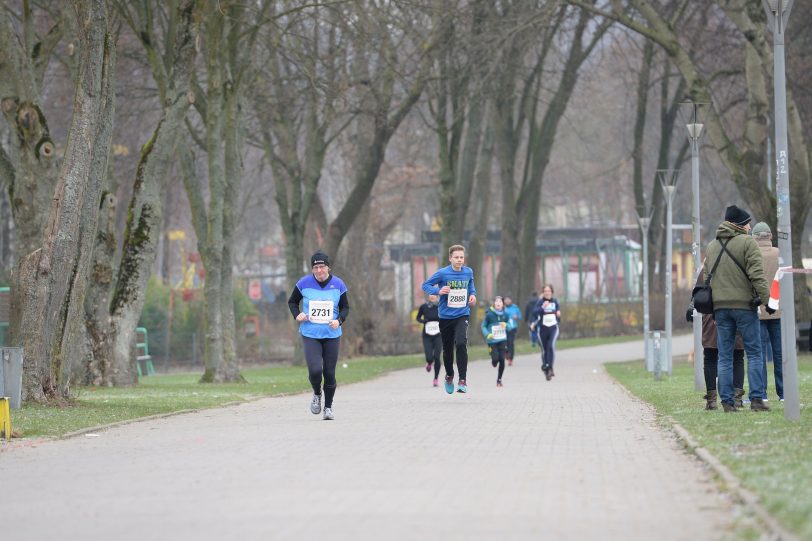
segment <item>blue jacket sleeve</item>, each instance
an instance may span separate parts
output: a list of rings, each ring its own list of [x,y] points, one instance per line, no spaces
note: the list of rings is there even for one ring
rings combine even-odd
[[[483,319],[482,323],[481,324],[481,329],[483,336],[483,337],[487,339],[487,335],[489,334],[490,324],[490,311],[488,311]]]
[[[473,270],[471,274],[471,278],[469,281],[468,287],[469,297],[472,295],[476,296],[476,289],[474,283]]]
[[[440,270],[437,271],[423,283],[422,288],[423,291],[428,294],[439,295],[439,289],[438,285],[442,279],[442,276]]]

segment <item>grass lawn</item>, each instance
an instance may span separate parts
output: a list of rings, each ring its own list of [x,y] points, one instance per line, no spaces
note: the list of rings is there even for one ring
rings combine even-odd
[[[721,409],[714,411],[704,411],[703,393],[693,391],[693,367],[685,362],[675,362],[672,377],[657,381],[645,369],[641,361],[606,365],[607,371],[634,394],[653,405],[663,425],[670,425],[670,417],[689,432],[700,446],[704,447],[720,460],[754,493],[758,495],[766,509],[789,529],[796,532],[803,539],[812,539],[812,426],[812,355],[798,355],[801,408],[800,422],[791,422],[784,419],[783,404],[779,403],[775,393],[771,365],[768,389],[770,412],[753,412],[748,409],[732,414],[724,414]]]
[[[84,428],[159,414],[194,409],[210,408],[261,397],[304,392],[310,389],[305,367],[296,366],[272,366],[260,368],[246,368],[242,372],[248,384],[199,384],[200,373],[191,373],[149,376],[142,378],[137,386],[130,388],[75,387],[76,399],[71,407],[60,408],[48,406],[28,405],[12,412],[13,429],[25,437],[56,437]],[[424,358],[422,354],[381,357],[368,357],[340,360],[337,377],[341,385],[370,379],[390,371],[423,366]],[[639,336],[625,337],[560,340],[557,348],[562,349],[634,340]],[[486,346],[472,346],[469,352],[472,359],[486,359],[488,355]],[[539,353],[539,348],[531,348],[528,341],[518,341],[516,354]]]

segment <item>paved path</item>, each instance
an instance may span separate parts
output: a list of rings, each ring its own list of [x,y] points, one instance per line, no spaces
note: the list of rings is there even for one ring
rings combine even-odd
[[[326,422],[308,412],[309,395],[267,399],[239,406],[141,422],[104,431],[97,436],[7,447],[0,455],[0,537],[21,541],[51,538],[93,540],[326,539],[331,541],[377,539],[485,539],[706,540],[724,536],[735,512],[699,461],[683,452],[671,435],[656,428],[652,410],[628,395],[605,374],[599,363],[641,357],[641,343],[560,351],[553,382],[545,382],[535,355],[521,357],[506,372],[503,389],[495,388],[495,372],[486,361],[473,363],[469,372],[470,393],[449,395],[430,386],[429,376],[422,368],[397,372],[371,382],[340,387],[335,404],[336,422]],[[676,339],[675,353],[688,351],[691,338]]]

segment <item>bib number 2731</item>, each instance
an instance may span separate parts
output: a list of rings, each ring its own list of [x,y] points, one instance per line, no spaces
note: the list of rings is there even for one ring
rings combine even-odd
[[[448,294],[448,300],[447,305],[451,308],[464,308],[467,303],[467,289],[451,289]]]
[[[333,308],[334,304],[333,301],[327,300],[310,300],[308,307],[308,318],[310,322],[320,324],[328,324],[333,318]]]

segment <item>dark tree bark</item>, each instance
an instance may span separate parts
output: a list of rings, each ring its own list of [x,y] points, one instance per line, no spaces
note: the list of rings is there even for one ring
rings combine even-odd
[[[132,352],[137,324],[143,308],[148,281],[157,256],[163,220],[163,211],[168,177],[175,162],[177,145],[184,128],[184,119],[190,104],[189,84],[195,56],[194,0],[183,0],[168,5],[170,26],[164,38],[171,41],[165,44],[165,51],[158,51],[161,40],[153,28],[152,12],[142,6],[119,6],[119,11],[142,42],[158,86],[162,110],[161,117],[151,137],[142,148],[128,208],[127,221],[120,262],[114,263],[115,250],[105,249],[106,261],[97,253],[95,267],[100,274],[113,276],[108,293],[101,291],[98,284],[91,290],[99,295],[89,298],[94,308],[88,312],[88,327],[93,355],[91,379],[97,385],[130,385],[138,380]],[[100,232],[100,244],[107,246],[106,232]],[[106,303],[106,314],[101,309],[102,303]],[[141,18],[136,14],[143,9]]]
[[[64,158],[60,170],[47,225],[39,248],[28,254],[20,261],[15,274],[11,333],[13,343],[24,346],[26,353],[23,382],[23,397],[25,401],[63,400],[69,398],[71,369],[82,334],[80,327],[84,314],[84,297],[93,248],[95,242],[100,200],[106,173],[112,133],[114,106],[114,74],[116,46],[111,32],[107,3],[102,0],[77,1],[72,4],[79,26],[79,50],[78,73],[73,115]]]

